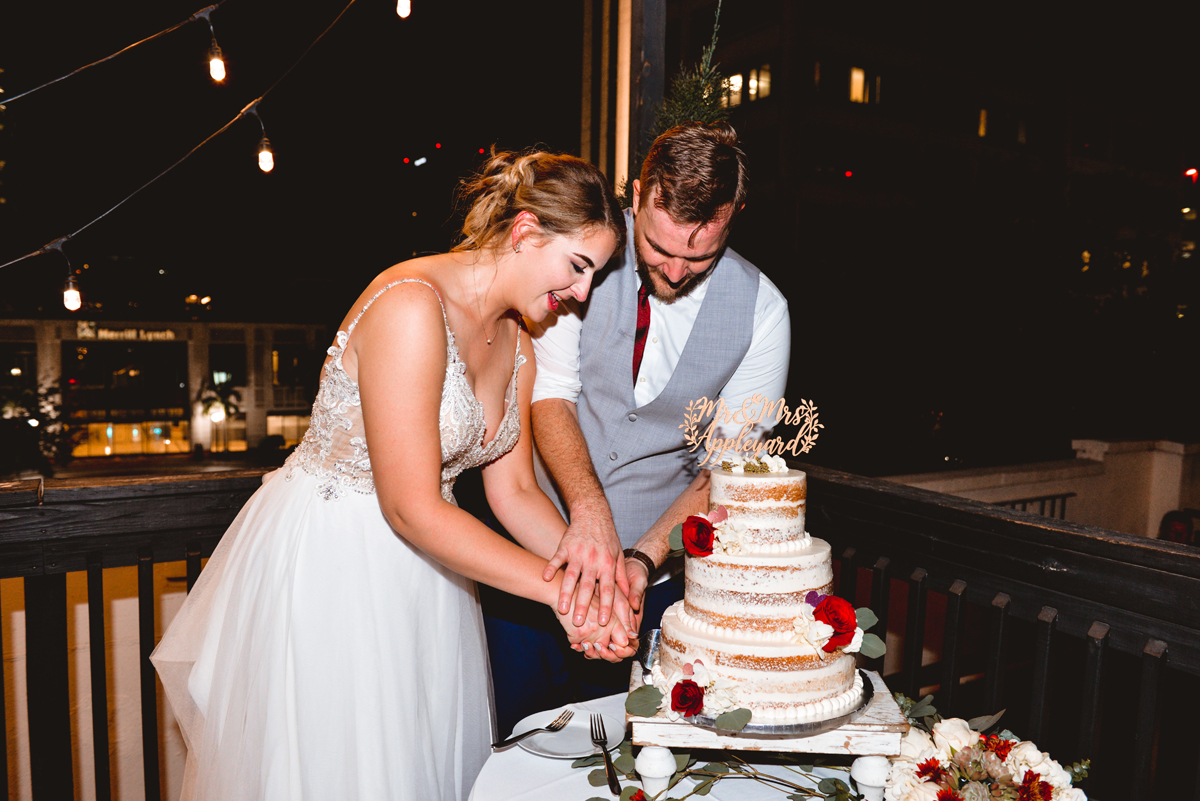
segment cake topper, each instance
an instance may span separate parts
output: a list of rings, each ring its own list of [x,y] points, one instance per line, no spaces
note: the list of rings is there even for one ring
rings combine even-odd
[[[757,459],[789,453],[795,456],[809,452],[824,425],[818,422],[817,406],[811,401],[802,399],[800,405],[794,408],[789,407],[783,398],[771,402],[765,395],[757,394],[747,398],[737,410],[727,407],[723,398],[711,400],[706,396],[689,402],[685,410],[684,424],[679,425],[690,452],[696,452],[703,444],[706,453],[699,463],[701,467],[719,464],[727,451],[732,451],[735,458],[740,459],[742,453]],[[754,439],[750,436],[757,426],[769,428],[777,424],[797,425],[798,429],[794,437],[786,442],[780,437]],[[740,425],[736,438],[722,437],[720,429]],[[706,426],[703,421],[711,417]]]

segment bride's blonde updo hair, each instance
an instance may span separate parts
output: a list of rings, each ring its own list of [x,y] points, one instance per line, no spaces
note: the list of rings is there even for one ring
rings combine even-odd
[[[460,193],[461,202],[470,204],[461,232],[462,238],[452,251],[468,251],[505,248],[509,244],[503,240],[521,211],[528,211],[536,217],[542,233],[551,236],[572,236],[589,233],[589,229],[609,230],[616,239],[616,253],[624,249],[626,232],[625,221],[612,190],[603,174],[591,164],[575,156],[537,151],[496,153],[493,148],[492,155],[476,176],[463,182]]]

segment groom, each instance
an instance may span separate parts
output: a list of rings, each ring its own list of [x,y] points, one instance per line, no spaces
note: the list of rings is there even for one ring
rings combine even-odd
[[[633,186],[633,213],[627,212],[628,246],[602,273],[583,306],[573,305],[533,330],[537,367],[532,410],[533,432],[545,471],[539,471],[539,483],[571,523],[546,574],[565,568],[560,607],[566,610],[577,592],[577,609],[586,610],[595,590],[599,592],[602,620],[608,616],[616,589],[627,596],[644,629],[657,627],[664,608],[683,597],[682,577],[663,570],[669,530],[688,515],[707,512],[708,472],[698,467],[700,453],[689,453],[680,429],[685,407],[693,398],[721,396],[732,409],[757,393],[776,400],[784,394],[790,350],[790,324],[786,300],[765,275],[725,245],[732,225],[746,202],[746,160],[731,125],[689,123],[669,130],[655,141]],[[551,615],[537,621],[508,603],[484,603],[500,729],[506,731],[526,714],[565,703],[620,691],[628,686],[629,663],[586,662],[570,651]]]

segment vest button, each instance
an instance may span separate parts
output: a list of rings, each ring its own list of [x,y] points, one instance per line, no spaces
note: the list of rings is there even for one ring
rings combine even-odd
[[[609,455],[610,460],[614,461],[618,459],[618,454],[615,452],[611,452]]]
[[[628,416],[628,420],[631,422],[635,422],[638,418],[637,414],[635,413],[630,413]]]

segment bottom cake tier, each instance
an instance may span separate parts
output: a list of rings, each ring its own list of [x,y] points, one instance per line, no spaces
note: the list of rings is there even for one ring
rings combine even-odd
[[[755,722],[800,722],[826,719],[844,714],[858,705],[862,697],[861,678],[856,670],[854,656],[839,653],[825,654],[806,644],[756,641],[694,620],[684,612],[683,602],[677,602],[665,612],[662,619],[662,635],[659,651],[659,667],[668,676],[699,658],[713,676],[724,678],[736,686],[737,706],[750,709]]]

